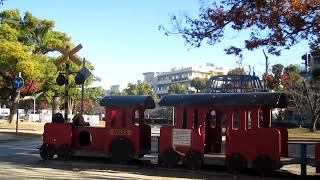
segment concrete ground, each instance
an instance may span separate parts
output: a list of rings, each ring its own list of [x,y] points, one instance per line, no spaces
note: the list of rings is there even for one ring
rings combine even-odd
[[[4,129],[0,129],[0,179],[24,179],[28,178],[37,179],[262,179],[251,172],[247,172],[236,177],[228,173],[224,167],[219,167],[205,166],[201,171],[191,171],[180,168],[171,170],[140,162],[136,164],[124,166],[115,165],[104,159],[96,159],[76,158],[71,161],[66,162],[54,160],[52,161],[42,161],[37,148],[41,145],[41,131],[37,131],[19,130],[18,135],[15,134],[15,130]],[[300,165],[290,165],[284,167],[270,177],[263,179],[293,179],[291,178],[306,179],[296,175],[300,174]],[[311,167],[308,167],[308,175],[307,179],[320,179],[320,176],[315,176],[315,168]],[[157,151],[156,144],[157,146],[156,137],[153,137],[152,148],[153,151]],[[151,134],[156,135],[160,132],[156,129],[153,129]]]

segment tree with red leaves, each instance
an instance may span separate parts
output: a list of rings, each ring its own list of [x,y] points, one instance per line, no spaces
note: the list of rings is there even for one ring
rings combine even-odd
[[[279,55],[283,49],[288,49],[293,46],[304,40],[308,41],[311,50],[318,50],[320,43],[320,1],[318,0],[224,0],[210,1],[202,0],[199,17],[194,18],[187,15],[181,18],[173,16],[171,20],[173,27],[172,31],[160,25],[160,29],[164,29],[166,34],[179,34],[184,38],[187,44],[199,48],[204,40],[210,45],[214,45],[222,40],[227,30],[232,30],[238,32],[245,31],[250,33],[250,37],[244,41],[244,47],[231,46],[225,50],[227,54],[241,55],[243,49],[252,50],[262,47],[266,48],[270,54]]]

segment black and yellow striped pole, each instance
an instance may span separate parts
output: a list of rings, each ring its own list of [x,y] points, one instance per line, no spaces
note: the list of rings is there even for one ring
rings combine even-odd
[[[65,122],[68,122],[68,112],[69,106],[68,108],[69,96],[69,75],[71,74],[69,60],[80,66],[82,63],[80,59],[73,55],[77,52],[82,48],[82,45],[80,44],[78,45],[72,49],[71,50],[69,46],[65,49],[64,49],[60,47],[56,47],[55,49],[64,55],[54,63],[56,64],[54,65],[58,66],[62,63],[66,62],[65,63],[65,70],[64,83],[65,87],[64,98],[65,99],[64,104],[65,113],[64,116]],[[60,76],[59,74],[58,78]]]
[[[65,122],[68,122],[68,111],[69,107],[68,103],[69,99],[69,80],[70,70],[69,66],[70,66],[68,61],[66,61],[65,72],[65,85],[64,100],[64,105],[65,113],[64,111]]]

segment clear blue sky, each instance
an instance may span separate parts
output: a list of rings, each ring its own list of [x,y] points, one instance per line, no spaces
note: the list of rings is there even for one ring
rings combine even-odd
[[[111,85],[116,84],[125,85],[130,82],[135,82],[143,79],[142,73],[147,72],[155,72],[168,71],[174,67],[180,68],[196,64],[203,64],[207,62],[230,68],[233,68],[237,66],[235,62],[237,58],[231,55],[225,55],[223,49],[234,44],[243,44],[243,37],[248,36],[245,32],[237,35],[235,32],[226,34],[226,38],[220,43],[214,46],[209,46],[205,45],[200,48],[191,48],[185,45],[184,40],[178,36],[165,36],[163,32],[158,30],[158,25],[164,25],[170,27],[169,22],[172,15],[181,15],[185,13],[194,14],[198,11],[199,5],[198,0],[97,0],[93,1],[81,0],[29,0],[25,1],[19,0],[6,0],[0,10],[7,9],[19,9],[23,13],[29,10],[34,16],[53,20],[56,22],[55,26],[57,30],[66,32],[71,37],[74,44],[82,44],[84,48],[79,53],[80,56],[85,58],[92,62],[96,69],[93,73],[103,80],[95,85],[100,85],[106,89]],[[301,64],[300,56],[308,50],[307,44],[303,43],[286,51],[279,57],[269,56],[271,65],[276,63],[289,64]],[[261,74],[264,70],[264,57],[261,49],[253,52],[246,53],[243,59],[243,64],[246,69],[250,65],[255,66],[256,74]]]

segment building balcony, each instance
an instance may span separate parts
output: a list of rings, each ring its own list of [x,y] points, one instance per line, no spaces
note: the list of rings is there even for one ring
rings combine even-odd
[[[183,78],[181,78],[172,80],[172,82],[185,81],[186,81],[190,79],[187,77]]]
[[[157,85],[162,84],[168,84],[172,82],[172,80],[168,79],[164,79],[166,80],[158,80],[156,83]]]

